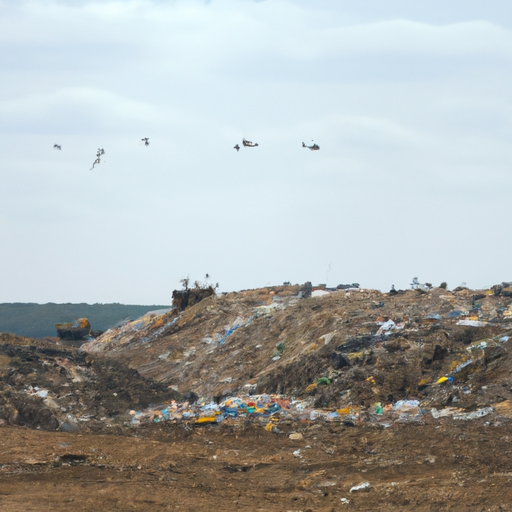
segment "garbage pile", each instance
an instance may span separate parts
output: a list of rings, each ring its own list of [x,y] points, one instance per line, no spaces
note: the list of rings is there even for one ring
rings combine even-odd
[[[499,406],[512,401],[512,361],[509,341],[512,336],[512,295],[507,287],[479,290],[418,289],[388,293],[358,288],[340,289],[318,297],[300,298],[298,287],[284,286],[208,297],[180,313],[176,310],[152,313],[115,327],[76,350],[70,347],[43,345],[37,347],[17,346],[13,339],[0,345],[0,420],[44,428],[82,428],[144,425],[156,422],[219,423],[258,421],[271,429],[286,421],[329,421],[386,426],[408,421],[438,421],[442,419],[507,418],[507,407]]]
[[[0,424],[18,425],[45,430],[60,430],[71,431],[95,428],[100,430],[116,424],[117,419],[134,406],[147,407],[152,403],[158,403],[183,398],[176,391],[165,385],[142,378],[138,372],[117,361],[91,357],[84,354],[79,354],[76,348],[53,343],[45,340],[35,340],[8,334],[0,334]]]
[[[55,324],[57,332],[59,338],[65,340],[80,340],[86,337],[91,335],[92,329],[90,324],[87,318],[79,318],[72,322],[59,324],[60,323]]]
[[[380,402],[367,409],[360,406],[350,406],[338,409],[315,409],[311,399],[302,400],[278,395],[262,395],[233,396],[218,404],[213,402],[203,403],[177,402],[173,400],[169,404],[148,408],[143,411],[129,410],[129,425],[135,427],[152,423],[171,423],[184,422],[190,425],[221,424],[219,423],[238,425],[240,421],[261,423],[267,431],[280,433],[279,425],[283,423],[298,422],[308,423],[315,422],[341,422],[347,426],[373,425],[386,428],[395,423],[423,422],[451,417],[455,420],[474,420],[493,414],[501,418],[512,419],[512,401],[498,404],[494,407],[484,407],[470,412],[454,407],[448,407],[440,410],[432,408],[416,399],[401,400],[393,404],[387,404],[383,406]]]
[[[463,288],[452,292],[441,288],[407,290],[387,293],[359,288],[341,289],[317,297],[301,298],[298,288],[283,286],[209,297],[178,314],[176,310],[160,315],[149,315],[107,332],[102,336],[82,346],[84,352],[124,361],[144,376],[172,386],[181,393],[190,392],[220,401],[229,396],[240,396],[249,386],[258,394],[277,394],[304,399],[313,394],[316,407],[345,406],[341,393],[349,389],[351,402],[368,407],[374,402],[391,403],[417,395],[423,398],[431,392],[439,398],[431,405],[438,408],[446,398],[432,386],[443,376],[452,383],[469,374],[465,368],[455,369],[470,358],[466,346],[487,340],[488,344],[470,365],[472,374],[485,372],[490,358],[500,358],[508,352],[504,343],[492,341],[511,334],[512,297],[505,288],[474,291]],[[322,378],[329,380],[329,384],[315,385]],[[499,398],[488,396],[491,403]]]

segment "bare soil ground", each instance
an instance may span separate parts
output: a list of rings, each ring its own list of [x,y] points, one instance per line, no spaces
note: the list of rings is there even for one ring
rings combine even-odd
[[[356,510],[481,511],[512,510],[511,428],[484,426],[483,420],[467,423],[447,420],[440,424],[398,425],[381,430],[364,426],[350,428],[337,425],[289,425],[288,429],[303,433],[303,440],[291,440],[287,434],[274,434],[254,426],[234,431],[217,425],[187,430],[162,428],[139,430],[132,435],[116,436],[35,431],[24,428],[0,428],[0,511],[79,511],[102,510],[130,511],[181,510],[185,511],[238,510],[269,511],[321,511]],[[367,490],[350,492],[351,487],[367,481],[371,487]]]

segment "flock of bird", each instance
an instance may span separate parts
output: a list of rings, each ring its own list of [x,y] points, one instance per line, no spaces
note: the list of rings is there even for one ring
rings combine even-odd
[[[96,164],[101,164],[101,158],[105,153],[104,148],[98,148],[96,155],[96,157],[90,170],[93,170]],[[243,147],[256,147],[260,144],[247,140],[243,137],[242,141]],[[320,149],[319,145],[311,141],[314,143],[308,146],[302,141],[302,147],[309,149],[312,151],[316,151]],[[147,137],[141,139],[141,144],[144,144],[147,148],[149,145],[149,138]],[[59,151],[63,148],[58,144],[54,144],[53,149]],[[232,148],[239,152],[240,148],[239,144],[237,144]]]

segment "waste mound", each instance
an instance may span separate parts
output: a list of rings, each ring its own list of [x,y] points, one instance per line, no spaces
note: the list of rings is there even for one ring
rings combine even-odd
[[[512,298],[502,286],[497,294],[492,289],[475,291],[463,288],[452,292],[442,288],[395,291],[391,294],[366,289],[336,290],[317,297],[299,298],[298,288],[283,286],[208,297],[179,314],[147,315],[118,329],[112,329],[82,347],[85,352],[123,361],[142,375],[171,386],[179,392],[192,391],[206,401],[219,402],[231,396],[268,393],[313,400],[316,408],[375,407],[375,403],[390,404],[413,398],[438,408],[455,404],[465,410],[473,410],[512,398],[509,377],[512,366],[507,342],[512,334]]]
[[[0,334],[0,422],[4,424],[25,426],[45,430],[61,430],[65,431],[110,430],[119,416],[134,407],[147,407],[152,403],[159,403],[170,400],[182,399],[181,395],[161,383],[156,383],[140,376],[137,370],[129,368],[121,362],[90,357],[74,348],[42,340],[35,340],[8,334]]]

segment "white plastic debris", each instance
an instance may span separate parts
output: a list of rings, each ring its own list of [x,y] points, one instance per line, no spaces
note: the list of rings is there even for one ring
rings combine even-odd
[[[482,327],[486,325],[486,323],[481,321],[473,320],[459,320],[457,323],[457,325],[469,326],[474,327]]]
[[[328,345],[332,340],[335,335],[334,331],[319,337],[319,340],[324,342],[325,345]]]
[[[444,409],[438,410],[436,408],[432,408],[431,410],[431,414],[434,419],[436,419],[444,417],[452,416],[457,413],[461,411],[458,409],[449,407]]]
[[[377,325],[380,325],[380,327],[376,334],[377,336],[381,335],[385,335],[387,336],[391,334],[391,331],[400,330],[404,329],[405,325],[406,324],[402,323],[397,324],[392,320],[391,319],[385,322],[377,322]]]
[[[323,290],[314,290],[311,295],[313,297],[320,297],[325,296],[330,294],[330,292]]]
[[[358,491],[365,490],[369,489],[371,486],[369,482],[364,482],[360,484],[355,486],[354,486],[350,489],[350,493]]]
[[[494,407],[487,407],[468,413],[458,414],[453,416],[454,419],[459,420],[466,420],[477,419],[486,416],[494,411]]]
[[[417,400],[399,400],[393,405],[393,409],[394,411],[403,412],[409,412],[414,411],[419,408],[419,401]]]
[[[340,501],[344,504],[349,504],[350,502],[351,501],[346,498],[340,498]]]

